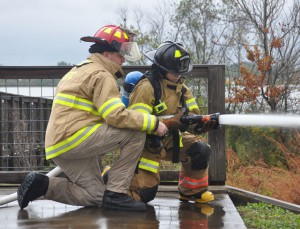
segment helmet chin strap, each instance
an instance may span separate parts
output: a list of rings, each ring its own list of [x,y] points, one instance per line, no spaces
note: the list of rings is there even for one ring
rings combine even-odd
[[[118,70],[115,74],[116,77],[118,78],[122,78],[123,76],[121,72],[119,71]]]
[[[182,77],[183,76],[178,74],[179,76],[176,82],[173,81],[168,78],[167,75],[168,72],[166,72],[163,76],[163,79],[165,79],[173,83],[181,83],[179,82]],[[171,72],[168,73],[170,73],[174,75],[178,75]]]

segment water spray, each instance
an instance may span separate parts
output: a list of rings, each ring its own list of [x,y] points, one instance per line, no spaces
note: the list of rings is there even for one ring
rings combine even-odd
[[[264,114],[225,114],[223,115],[219,115],[219,124],[223,125],[240,126],[252,126],[273,127],[295,128],[300,128],[300,116],[298,115],[274,114],[268,114],[270,115]]]

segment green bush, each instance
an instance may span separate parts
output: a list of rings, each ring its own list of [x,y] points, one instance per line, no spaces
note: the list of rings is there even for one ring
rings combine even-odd
[[[268,128],[246,127],[235,127],[234,126],[226,128],[226,138],[228,147],[231,147],[238,155],[240,159],[243,164],[252,164],[259,160],[263,160],[267,165],[273,166],[286,167],[286,163],[285,158],[282,151],[273,143],[266,138],[268,137],[273,138],[277,141],[281,142],[280,136],[278,133],[279,130],[274,128]]]
[[[237,208],[241,216],[242,217],[247,228],[257,228],[262,229],[260,228],[273,229],[293,229],[300,228],[300,215],[273,205],[264,203],[249,203],[245,206],[238,206]]]

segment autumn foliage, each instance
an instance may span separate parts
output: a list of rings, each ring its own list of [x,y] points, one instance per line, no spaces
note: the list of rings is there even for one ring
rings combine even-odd
[[[253,105],[259,102],[260,103],[266,102],[270,106],[271,110],[275,110],[280,96],[284,93],[285,89],[284,85],[279,85],[275,83],[274,77],[272,70],[273,65],[275,61],[271,54],[271,50],[279,48],[283,46],[283,42],[281,38],[275,37],[270,44],[269,51],[261,50],[256,44],[252,49],[247,45],[243,46],[245,47],[247,60],[252,63],[251,67],[247,67],[244,63],[240,65],[240,73],[241,77],[234,79],[234,86],[230,88],[231,96],[228,97],[227,102],[237,104],[246,102]]]
[[[235,152],[229,147],[226,152],[227,158],[227,179],[226,184],[231,186],[236,187],[270,197],[289,202],[295,204],[300,204],[300,159],[300,155],[290,154],[288,160],[293,166],[293,170],[288,170],[281,168],[268,165],[263,161],[261,160],[256,161],[254,164],[248,165],[244,164],[239,158],[236,152]]]
[[[227,184],[233,186],[278,199],[296,204],[300,204],[300,157],[299,153],[300,145],[300,135],[299,131],[294,131],[284,129],[264,130],[252,128],[248,128],[247,131],[242,129],[227,128],[227,136],[232,135],[230,143],[226,153],[227,157]],[[229,91],[231,96],[228,97],[227,102],[232,105],[243,107],[242,104],[247,104],[252,107],[255,106],[255,112],[267,111],[266,106],[269,105],[271,111],[276,111],[277,106],[281,98],[287,90],[284,84],[276,74],[276,60],[273,53],[284,45],[283,39],[279,37],[273,37],[268,46],[260,46],[256,45],[252,47],[245,45],[246,57],[248,61],[239,66],[240,73],[240,77],[236,77],[230,85]],[[262,29],[263,33],[268,33],[268,29]],[[241,112],[248,112],[242,108]]]

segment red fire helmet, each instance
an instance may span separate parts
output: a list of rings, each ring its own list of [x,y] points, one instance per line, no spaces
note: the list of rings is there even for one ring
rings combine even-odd
[[[126,60],[131,61],[136,61],[141,59],[141,55],[138,47],[136,42],[133,42],[133,37],[132,35],[128,35],[125,31],[118,26],[112,25],[106,25],[97,31],[94,36],[86,36],[81,38],[82,41],[89,42],[93,42],[98,43],[112,47],[118,52],[124,56]]]

